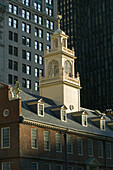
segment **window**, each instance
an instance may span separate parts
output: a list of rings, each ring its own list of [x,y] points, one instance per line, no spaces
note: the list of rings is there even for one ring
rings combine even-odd
[[[38,82],[35,82],[35,91],[39,91],[39,86],[38,88],[39,84]]]
[[[27,38],[27,46],[30,47],[31,47],[31,39],[29,38]]]
[[[70,77],[72,76],[72,66],[70,61],[68,60],[66,60],[64,66],[65,64],[64,68],[65,66],[64,70],[65,68],[65,74]]]
[[[26,55],[27,53],[27,60],[30,61],[31,59],[31,53],[27,51]]]
[[[47,44],[47,50],[51,49],[50,48],[49,44],[48,46]]]
[[[16,47],[14,47],[14,55],[17,56],[18,56],[18,48]]]
[[[36,2],[34,2],[34,8],[39,11],[43,10],[42,9],[42,8],[41,4],[40,4]]]
[[[26,12],[23,8],[22,10],[22,17],[25,18],[26,18]]]
[[[41,68],[39,71],[39,76],[43,76],[43,70]]]
[[[42,38],[43,38],[43,30],[39,29],[39,37]]]
[[[39,16],[39,25],[43,25],[43,18]]]
[[[26,45],[26,37],[24,36],[22,36],[22,44],[25,45]]]
[[[36,63],[40,62],[38,60],[38,56],[39,55],[35,54],[35,63]]]
[[[9,74],[8,76],[8,80],[9,84],[12,84],[12,75]]]
[[[49,28],[50,26],[50,21],[48,20],[46,20],[46,27]]]
[[[38,163],[34,162],[32,164],[32,170],[38,170]]]
[[[78,155],[83,155],[83,143],[82,138],[78,137],[77,140],[77,145]]]
[[[40,116],[44,116],[44,104],[42,104],[38,103],[38,115]]]
[[[22,23],[22,31],[25,32],[26,30],[26,24],[24,23]]]
[[[49,16],[53,16],[53,10],[51,9],[49,9]]]
[[[60,133],[56,133],[56,150],[57,152],[61,152],[62,150],[62,145],[61,134]]]
[[[14,28],[18,28],[18,20],[14,19],[14,23],[12,24],[14,24]]]
[[[22,0],[22,3],[27,6],[30,6],[30,0]]]
[[[13,40],[13,32],[9,31],[9,40]]]
[[[7,65],[9,65],[9,69],[12,69],[12,60],[9,60],[9,64]]]
[[[30,20],[30,12],[28,10],[26,14],[26,19],[29,20]]]
[[[52,20],[50,23],[50,27],[53,31],[54,27],[54,24]]]
[[[68,169],[69,170],[73,170],[73,167],[69,166]]]
[[[101,117],[100,124],[100,128],[101,130],[105,130],[105,118],[103,117]]]
[[[49,8],[46,7],[46,13],[48,16],[49,12]]]
[[[22,87],[26,87],[26,79],[23,78],[22,81]]]
[[[14,70],[17,71],[18,69],[18,62],[14,61]]]
[[[18,77],[16,76],[14,76],[14,84],[15,84],[17,80],[18,82]]]
[[[13,48],[10,44],[9,46],[9,54],[12,55],[13,53]]]
[[[13,26],[13,20],[10,16],[9,19],[9,26]]]
[[[35,77],[39,77],[39,69],[37,68],[35,68]]]
[[[50,33],[47,32],[47,41],[50,41]]]
[[[31,73],[31,67],[27,65],[27,74],[30,75]]]
[[[38,36],[38,28],[35,27],[35,36]]]
[[[27,80],[27,89],[31,89],[31,80]]]
[[[13,5],[11,4],[9,4],[9,12],[11,12],[12,14],[13,10]]]
[[[101,158],[103,157],[103,145],[102,141],[98,141],[98,157]]]
[[[43,57],[41,56],[39,56],[39,64],[41,64],[42,66],[43,62]]]
[[[93,156],[93,141],[90,139],[88,139],[88,154],[89,156]]]
[[[9,148],[10,146],[10,128],[8,127],[4,128],[2,128],[1,131],[1,147],[4,148]]]
[[[72,143],[72,136],[71,135],[67,135],[67,147],[68,153],[72,153],[73,152]]]
[[[87,114],[84,112],[83,111],[82,118],[82,124],[83,126],[87,126]]]
[[[16,33],[14,33],[14,41],[17,42],[18,42],[18,34]]]
[[[43,43],[39,42],[39,51],[43,51]]]
[[[46,150],[50,150],[50,132],[48,131],[44,131],[44,149]]]
[[[14,5],[14,9],[13,7],[14,11],[13,13],[16,15],[18,14],[18,7]]]
[[[8,162],[2,162],[2,170],[10,170],[10,163]]]
[[[55,170],[62,170],[62,165],[57,165],[57,169]]]
[[[51,170],[51,166],[49,164],[45,164],[44,166],[44,170]]]
[[[62,121],[66,121],[67,119],[66,115],[66,111],[62,109],[61,110],[61,119]]]
[[[35,49],[38,49],[38,41],[35,41]]]
[[[31,147],[35,149],[39,148],[38,147],[38,130],[33,128],[31,130]]]
[[[111,159],[111,143],[107,142],[106,143],[106,154],[108,159]]]
[[[24,64],[22,64],[22,72],[25,73],[26,73],[26,65]]]
[[[26,51],[24,50],[22,50],[22,58],[25,59],[26,59]]]
[[[36,15],[34,15],[34,19],[35,23],[38,23],[38,16]]]

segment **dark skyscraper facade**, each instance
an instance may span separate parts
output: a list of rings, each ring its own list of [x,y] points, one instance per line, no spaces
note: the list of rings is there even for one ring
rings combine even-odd
[[[62,29],[68,34],[70,38],[67,45],[71,48],[74,47],[76,56],[78,57],[76,65],[76,70],[79,70],[80,74],[82,90],[81,91],[81,106],[96,109],[103,111],[107,109],[113,108],[113,0],[97,0],[93,1],[89,0],[59,0],[59,12],[62,16]]]

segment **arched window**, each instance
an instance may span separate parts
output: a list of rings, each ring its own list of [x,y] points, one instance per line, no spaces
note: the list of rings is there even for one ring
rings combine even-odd
[[[54,77],[58,76],[59,72],[59,63],[55,60],[53,60],[49,63],[48,68],[48,73],[49,77]]]
[[[66,60],[64,65],[65,69],[66,76],[67,75],[70,77],[72,77],[72,66],[70,61]]]
[[[64,39],[62,39],[62,46],[66,47],[66,40]]]

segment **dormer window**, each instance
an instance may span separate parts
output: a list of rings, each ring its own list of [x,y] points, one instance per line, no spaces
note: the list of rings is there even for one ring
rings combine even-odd
[[[83,111],[82,118],[82,124],[83,126],[87,126],[87,114],[84,112]]]
[[[61,119],[62,121],[66,121],[67,120],[66,111],[61,109]]]
[[[39,100],[37,106],[37,114],[40,116],[44,117],[44,105],[43,100]]]
[[[101,130],[105,130],[105,117],[101,117],[100,122],[100,128]]]

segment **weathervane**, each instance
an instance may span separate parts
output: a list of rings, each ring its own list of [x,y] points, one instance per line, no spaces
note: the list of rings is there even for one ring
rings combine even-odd
[[[58,30],[60,30],[60,21],[62,18],[62,16],[61,15],[57,15],[58,23]]]

